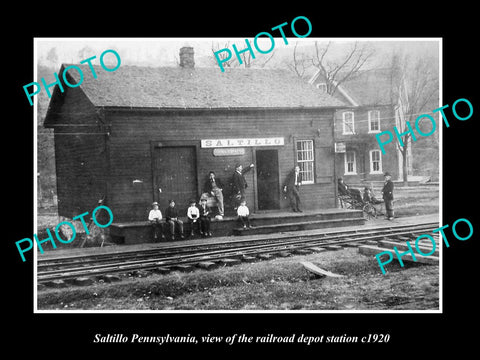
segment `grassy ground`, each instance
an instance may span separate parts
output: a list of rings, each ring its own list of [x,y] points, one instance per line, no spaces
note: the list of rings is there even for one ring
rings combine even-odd
[[[394,191],[394,199],[395,197],[394,207],[396,216],[412,216],[430,214],[439,212],[439,190],[438,186],[417,186],[403,187],[397,186]],[[381,199],[381,189],[374,188],[374,191],[378,198]]]
[[[402,268],[393,262],[387,266],[387,275],[382,274],[375,259],[361,255],[356,248],[345,248],[341,250],[299,256],[295,256],[207,271],[195,271],[191,273],[174,272],[167,275],[155,274],[140,278],[132,277],[116,283],[94,285],[87,287],[72,287],[61,289],[47,289],[38,292],[38,309],[139,310],[390,310],[394,309],[409,310],[436,310],[439,306],[439,266],[412,264]],[[307,272],[299,262],[303,260],[311,261],[324,269],[346,276],[341,278],[326,277],[319,278]]]

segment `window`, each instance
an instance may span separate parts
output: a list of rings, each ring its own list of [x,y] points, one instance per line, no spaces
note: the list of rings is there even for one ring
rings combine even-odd
[[[369,133],[376,133],[380,132],[380,111],[378,110],[370,110],[372,111],[368,111],[368,119],[369,129]]]
[[[357,174],[356,167],[356,156],[354,151],[347,151],[345,154],[345,175],[352,175]]]
[[[370,153],[370,173],[373,174],[381,174],[382,172],[382,161],[381,154],[380,150],[371,150]]]
[[[354,134],[354,113],[352,112],[343,112],[342,117],[343,115],[343,134]]]
[[[314,184],[314,153],[313,140],[300,140],[296,142],[296,156],[297,164],[300,168],[300,172],[302,176],[302,184]]]

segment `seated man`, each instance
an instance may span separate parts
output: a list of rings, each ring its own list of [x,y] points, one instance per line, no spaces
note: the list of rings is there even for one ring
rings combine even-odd
[[[159,238],[161,238],[161,240],[165,240],[165,237],[163,233],[164,229],[162,219],[162,214],[160,210],[159,211],[158,203],[153,201],[152,206],[153,208],[149,213],[148,219],[152,225],[154,232],[154,241],[155,241]]]
[[[342,177],[339,177],[338,180],[338,191],[339,195],[348,195],[348,187],[344,182]]]
[[[339,195],[349,195],[353,198],[360,202],[364,202],[363,201],[360,190],[351,187],[345,183],[344,182],[342,177],[338,178],[338,189]]]
[[[179,229],[180,237],[182,239],[184,239],[183,230],[183,221],[179,219],[177,210],[175,207],[175,201],[173,200],[169,200],[169,206],[165,211],[165,215],[167,223],[170,225],[170,230],[172,241],[175,240],[175,225],[177,225]]]

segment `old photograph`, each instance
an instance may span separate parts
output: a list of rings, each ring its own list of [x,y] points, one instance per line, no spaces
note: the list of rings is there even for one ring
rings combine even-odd
[[[35,168],[35,244],[17,243],[21,257],[32,251],[35,262],[35,312],[224,312],[279,313],[406,312],[439,313],[442,309],[442,165],[442,38],[324,38],[293,36],[272,36],[246,38],[35,38],[35,78],[25,88],[25,106],[33,106],[36,121]],[[453,106],[459,117],[468,115],[469,102],[460,101]],[[467,225],[458,223],[459,234],[465,236]]]

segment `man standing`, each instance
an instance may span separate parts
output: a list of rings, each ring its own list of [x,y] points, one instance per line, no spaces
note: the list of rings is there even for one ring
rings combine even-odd
[[[233,175],[233,192],[236,202],[235,210],[240,204],[242,200],[245,200],[245,189],[248,187],[244,174],[251,170],[254,166],[254,164],[250,164],[250,166],[244,169],[241,164],[236,164],[235,171]]]
[[[209,177],[205,184],[204,191],[212,195],[216,199],[219,215],[221,218],[225,215],[224,214],[223,186],[220,179],[216,178],[214,171],[209,171]]]
[[[289,199],[291,207],[293,212],[303,212],[299,207],[301,202],[300,197],[300,187],[302,182],[302,178],[299,166],[295,166],[294,170],[290,172],[290,173],[287,177],[284,187],[284,191],[287,195]]]
[[[385,202],[386,214],[386,219],[391,220],[395,219],[394,218],[393,199],[394,199],[393,194],[394,185],[392,181],[391,180],[391,175],[388,171],[384,174],[385,178],[385,181],[384,186],[382,190],[384,202]]]

